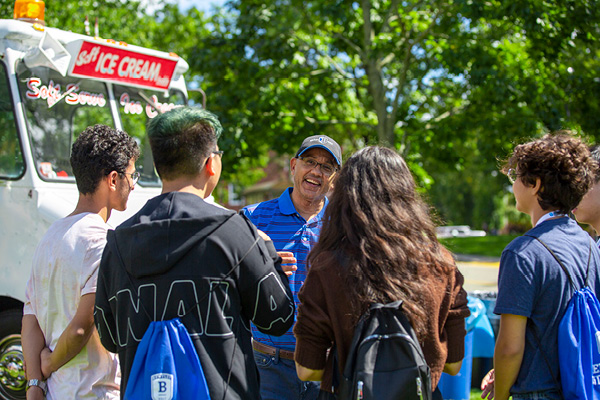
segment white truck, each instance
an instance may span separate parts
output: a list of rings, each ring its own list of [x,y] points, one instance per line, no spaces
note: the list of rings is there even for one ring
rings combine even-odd
[[[187,104],[187,92],[183,76],[189,65],[174,54],[43,26],[43,16],[29,15],[27,23],[21,20],[0,20],[0,327],[0,399],[25,399],[25,380],[20,335],[25,286],[31,269],[32,256],[36,245],[52,222],[72,212],[79,196],[69,162],[71,146],[74,140],[87,126],[102,123],[126,131],[137,139],[143,153],[135,166],[142,176],[130,196],[126,212],[112,212],[109,223],[113,228],[140,209],[147,200],[160,192],[160,182],[155,172],[145,130],[148,120],[177,105]],[[40,1],[32,0],[34,8],[39,6]]]

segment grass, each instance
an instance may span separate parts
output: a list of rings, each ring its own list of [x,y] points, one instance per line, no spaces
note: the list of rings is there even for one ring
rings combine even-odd
[[[477,389],[471,389],[470,396],[470,400],[481,400],[481,395],[482,391]]]
[[[470,393],[470,397],[469,400],[482,400],[481,397],[481,395],[482,391],[477,389],[472,389]],[[511,397],[509,397],[509,400],[513,398]]]
[[[502,250],[518,235],[499,235],[495,236],[473,237],[457,237],[440,239],[440,242],[446,246],[451,252],[458,254],[462,254],[486,256],[493,257],[500,257]]]

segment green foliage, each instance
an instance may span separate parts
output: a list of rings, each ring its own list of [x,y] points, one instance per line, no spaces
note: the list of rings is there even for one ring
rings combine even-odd
[[[461,237],[440,239],[440,242],[452,252],[456,254],[460,254],[475,255],[493,257],[499,257],[504,249],[517,235],[504,235],[492,236],[488,235],[483,237]]]
[[[482,391],[477,389],[471,389],[469,399],[472,400],[481,400],[481,397]]]
[[[408,1],[312,2],[293,0],[231,0],[225,13],[214,18],[211,37],[199,44],[190,62],[194,68],[205,67],[205,80],[213,106],[226,118],[238,146],[238,156],[254,160],[267,149],[291,154],[303,137],[317,132],[329,134],[341,142],[347,154],[368,144],[385,144],[400,150],[444,220],[481,226],[490,225],[496,197],[506,192],[506,181],[497,171],[497,159],[506,157],[517,143],[548,130],[569,127],[582,128],[595,138],[600,116],[598,108],[598,12],[597,2],[523,0],[482,2],[441,0],[428,2]]]
[[[494,204],[494,208],[491,220],[491,226],[502,233],[523,233],[532,228],[531,221],[529,216],[518,211],[516,207],[514,196],[510,193],[503,193],[495,196],[493,200]]]
[[[499,228],[509,219],[518,224],[520,219],[499,199],[510,198],[505,178],[497,172],[498,159],[508,156],[515,144],[553,129],[570,128],[582,130],[593,140],[600,139],[600,44],[600,9],[598,0],[491,0],[483,2],[472,0],[383,0],[371,1],[229,0],[224,8],[209,16],[193,8],[183,14],[175,4],[150,0],[149,8],[137,0],[46,0],[46,18],[48,25],[83,33],[86,14],[92,23],[98,16],[100,36],[177,53],[191,64],[186,78],[190,86],[203,88],[208,96],[208,108],[219,116],[226,129],[220,143],[224,153],[224,179],[243,185],[252,184],[260,175],[270,149],[280,154],[292,154],[305,136],[322,132],[341,142],[346,156],[367,145],[380,144],[393,147],[403,154],[420,184],[444,221]],[[0,17],[11,18],[13,1],[0,0]],[[190,92],[192,102],[201,102],[200,94]]]
[[[0,18],[4,19],[8,19],[13,18],[14,6],[14,1],[6,0],[0,0]]]

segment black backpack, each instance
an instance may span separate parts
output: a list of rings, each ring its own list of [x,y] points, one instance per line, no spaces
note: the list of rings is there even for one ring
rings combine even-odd
[[[344,371],[340,379],[337,397],[340,400],[377,400],[432,399],[430,370],[426,362],[415,333],[408,319],[402,311],[402,300],[386,304],[373,303],[369,309],[361,318],[355,329]]]

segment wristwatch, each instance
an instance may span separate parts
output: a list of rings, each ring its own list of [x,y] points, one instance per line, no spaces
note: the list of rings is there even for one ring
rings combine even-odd
[[[44,381],[37,379],[32,379],[27,381],[26,390],[33,386],[37,386],[42,390],[45,397],[47,393],[47,383]]]

